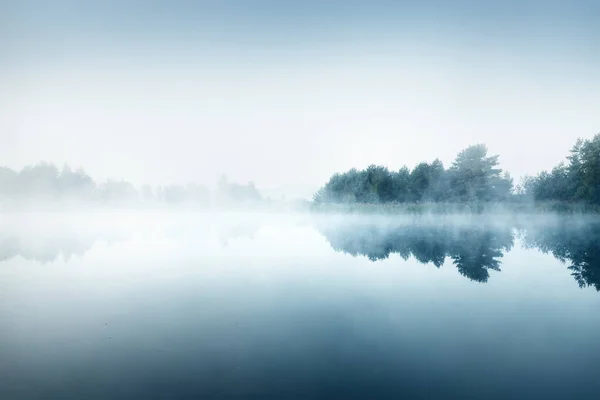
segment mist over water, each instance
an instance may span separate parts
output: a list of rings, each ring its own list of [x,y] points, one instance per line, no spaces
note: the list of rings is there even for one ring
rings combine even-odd
[[[600,330],[600,223],[591,218],[577,220],[572,217],[503,218],[485,215],[466,217],[451,216],[371,217],[275,213],[102,212],[94,213],[38,213],[2,214],[0,241],[0,398],[307,398],[341,396],[348,398],[593,398],[600,388],[597,334]]]
[[[600,399],[600,143],[598,101],[600,90],[600,1],[348,0],[95,1],[0,1],[0,400],[263,399]]]

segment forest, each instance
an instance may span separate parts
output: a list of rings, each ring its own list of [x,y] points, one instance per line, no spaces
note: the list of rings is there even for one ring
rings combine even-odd
[[[144,185],[138,190],[129,182],[122,180],[109,180],[98,184],[82,169],[73,170],[68,165],[61,168],[49,163],[40,163],[33,166],[28,166],[19,171],[0,166],[0,206],[10,209],[15,207],[28,206],[36,207],[62,205],[67,206],[169,206],[204,207],[217,203],[221,205],[259,202],[263,198],[252,182],[244,185],[228,181],[226,175],[221,178],[212,192],[207,186],[193,183],[156,186]]]
[[[600,133],[591,139],[578,139],[564,160],[551,170],[523,178],[517,185],[509,173],[501,169],[499,155],[489,155],[485,144],[477,144],[462,150],[447,169],[438,158],[431,163],[421,162],[412,169],[405,167],[393,172],[384,166],[372,165],[363,170],[353,169],[343,173],[335,173],[313,196],[313,206],[318,207],[330,204],[351,206],[376,204],[380,205],[417,204],[469,204],[504,203],[579,205],[595,209],[600,205]],[[41,163],[16,171],[7,167],[0,167],[0,209],[34,205],[61,204],[67,206],[89,205],[96,206],[153,206],[204,207],[211,206],[267,203],[253,183],[241,184],[230,182],[224,175],[213,190],[204,185],[191,183],[186,185],[176,184],[153,187],[145,185],[138,190],[130,182],[113,180],[97,183],[82,169],[74,170],[67,166],[61,168],[49,163]]]
[[[353,169],[343,173],[335,173],[329,180],[313,197],[316,204],[328,203],[347,204],[418,203],[521,202],[539,202],[550,201],[594,205],[600,205],[600,134],[596,134],[592,139],[578,139],[565,160],[550,171],[544,171],[534,176],[525,176],[517,186],[509,173],[500,169],[499,155],[488,155],[488,148],[482,144],[473,145],[461,151],[447,169],[438,158],[431,163],[421,162],[411,170],[406,166],[397,171],[391,171],[385,166],[372,165],[363,170]]]

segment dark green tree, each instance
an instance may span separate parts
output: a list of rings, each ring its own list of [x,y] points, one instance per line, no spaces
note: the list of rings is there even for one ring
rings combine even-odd
[[[410,170],[405,166],[396,172],[392,174],[393,183],[394,191],[393,201],[396,202],[402,203],[406,202],[410,200]]]
[[[498,168],[498,155],[490,156],[486,155],[488,151],[486,146],[482,144],[478,144],[467,148],[460,152],[455,160],[449,170],[452,193],[452,198],[459,201],[492,201],[503,200],[509,197],[511,193],[513,184],[512,179],[507,175],[503,173],[502,169]]]
[[[413,169],[410,175],[410,198],[412,202],[419,202],[423,201],[425,196],[429,191],[430,187],[431,173],[431,166],[425,162],[421,162]]]
[[[593,204],[600,204],[600,134],[596,134],[591,140],[578,140],[571,151],[571,155],[568,158],[570,162],[569,169],[571,182],[575,185],[574,199],[580,201],[584,201]]]

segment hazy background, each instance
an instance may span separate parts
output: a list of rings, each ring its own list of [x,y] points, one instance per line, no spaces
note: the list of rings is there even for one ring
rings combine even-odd
[[[385,1],[170,1],[0,1],[0,164],[16,169],[42,160],[84,168],[97,180],[123,178],[137,185],[194,182],[214,183],[222,173],[237,181],[254,181],[268,194],[269,188],[282,190],[292,196],[308,196],[335,172],[377,163],[394,169],[439,157],[447,166],[465,146],[483,141],[515,178],[552,167],[563,158],[578,136],[591,137],[600,127],[600,3],[596,1],[469,1],[465,0]]]

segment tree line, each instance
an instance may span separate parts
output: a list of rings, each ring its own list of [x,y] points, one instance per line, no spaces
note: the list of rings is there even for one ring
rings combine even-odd
[[[550,171],[544,171],[535,176],[524,178],[523,193],[539,201],[547,200],[573,203],[576,202],[600,205],[600,132],[591,139],[578,139],[566,158],[566,162],[561,162]]]
[[[488,155],[488,148],[482,144],[473,145],[461,151],[447,169],[438,158],[431,163],[421,162],[411,170],[406,166],[394,172],[383,166],[371,165],[364,170],[352,169],[343,173],[335,173],[313,197],[314,203],[372,204],[395,203],[472,203],[519,201],[574,203],[600,206],[600,133],[590,139],[578,139],[565,161],[560,163],[550,171],[544,171],[534,176],[524,177],[520,185],[515,186],[512,177],[500,168],[498,155]],[[213,193],[205,185],[191,184],[184,185],[142,186],[138,191],[130,182],[113,180],[97,183],[82,169],[73,170],[67,166],[60,169],[51,163],[40,163],[17,171],[0,166],[0,206],[30,202],[50,202],[61,201],[71,203],[111,205],[134,204],[206,206],[210,204],[231,204],[259,202],[264,199],[252,182],[245,185],[230,182],[223,176]]]
[[[506,200],[510,197],[513,187],[513,180],[510,175],[498,167],[498,155],[488,156],[488,149],[484,144],[478,144],[467,148],[460,152],[450,167],[446,169],[439,158],[430,163],[421,162],[411,170],[406,166],[397,171],[391,171],[385,166],[372,165],[363,170],[352,169],[347,172],[334,174],[324,186],[313,196],[316,203],[386,203],[391,202],[404,203],[437,202],[445,201],[454,202],[462,202],[475,200],[490,201]]]
[[[499,168],[499,155],[488,155],[488,148],[482,144],[473,145],[461,151],[447,169],[438,158],[431,163],[421,162],[411,170],[406,166],[397,171],[390,171],[386,166],[372,165],[363,170],[353,169],[343,173],[335,173],[314,196],[315,203],[376,203],[471,202],[540,201],[552,201],[600,204],[600,133],[590,139],[577,141],[570,153],[567,164],[562,163],[549,172],[543,172],[535,176],[524,177],[522,183],[516,187],[509,173]]]
[[[42,162],[36,165],[25,167],[19,171],[0,166],[0,205],[8,207],[34,203],[43,204],[65,203],[71,205],[83,204],[102,205],[181,205],[202,207],[214,204],[233,204],[262,201],[262,196],[253,183],[240,184],[229,181],[223,176],[212,193],[207,186],[193,183],[156,186],[144,185],[138,190],[129,182],[122,180],[109,180],[98,184],[82,169],[73,170],[68,165],[60,169],[54,164]]]

